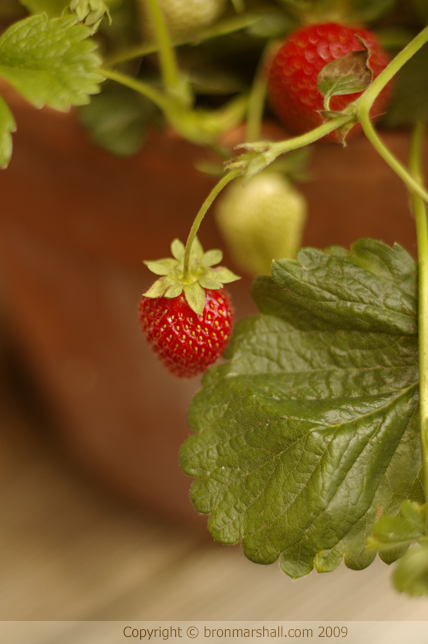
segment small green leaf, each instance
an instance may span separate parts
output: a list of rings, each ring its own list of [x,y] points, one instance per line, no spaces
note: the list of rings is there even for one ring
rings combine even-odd
[[[427,504],[422,505],[414,502],[409,501],[405,501],[401,504],[401,508],[400,510],[403,517],[412,525],[422,533],[428,534],[428,526],[427,522],[428,516],[427,508],[428,508]]]
[[[149,269],[152,273],[159,275],[169,275],[173,269],[178,266],[178,262],[171,258],[165,258],[165,259],[154,261],[144,261],[144,263]]]
[[[168,288],[171,284],[171,280],[167,277],[163,277],[158,280],[156,280],[153,284],[143,295],[147,297],[154,298],[158,298],[163,296]]]
[[[379,513],[390,516],[398,514],[402,500],[424,501],[419,478],[421,468],[418,395],[417,265],[400,246],[389,247],[373,240],[361,240],[353,245],[351,252],[335,247],[326,252],[308,248],[299,252],[297,260],[274,261],[272,277],[256,278],[252,293],[261,314],[239,322],[225,356],[228,361],[209,370],[203,378],[203,387],[191,404],[189,422],[197,433],[188,439],[181,450],[181,466],[186,473],[196,478],[190,497],[199,512],[211,514],[208,525],[212,535],[223,543],[241,543],[250,560],[268,565],[279,558],[282,569],[293,578],[307,574],[314,568],[323,572],[335,569],[344,558],[347,567],[362,569],[372,562],[376,554],[365,546]],[[391,559],[401,554],[397,548]]]
[[[8,165],[10,161],[12,153],[12,146],[13,148],[11,133],[16,131],[16,125],[13,116],[4,100],[0,96],[0,168],[5,169]]]
[[[209,270],[206,275],[207,278],[215,280],[221,282],[222,284],[229,283],[242,279],[230,270],[224,267],[220,267]]]
[[[368,547],[375,550],[387,549],[408,546],[413,542],[419,539],[424,534],[417,529],[404,518],[396,516],[395,517],[387,516],[379,519],[374,525],[372,534],[368,540]]]
[[[184,293],[187,301],[191,309],[198,315],[202,315],[203,310],[205,305],[205,292],[203,288],[196,282],[191,284],[184,287]]]
[[[422,596],[428,594],[428,545],[414,547],[399,560],[393,574],[393,582],[395,587],[398,591],[403,592],[411,596]]]
[[[29,101],[38,108],[46,105],[65,112],[72,105],[81,105],[89,102],[89,95],[99,92],[99,85],[104,79],[96,70],[100,64],[100,58],[94,53],[95,43],[87,39],[90,33],[86,27],[76,24],[76,18],[72,16],[48,19],[45,13],[24,19],[8,28],[0,38],[0,76],[6,79]]]
[[[206,252],[203,256],[201,260],[201,264],[206,267],[209,267],[217,264],[221,262],[223,258],[223,254],[221,250],[213,249]]]
[[[171,253],[175,259],[179,262],[183,262],[185,252],[185,248],[183,243],[179,240],[175,238],[171,244]]]
[[[369,56],[369,52],[362,41],[363,50],[350,52],[344,56],[328,63],[322,68],[318,75],[317,84],[317,88],[324,96],[326,100],[326,109],[328,109],[328,102],[331,97],[337,95],[347,95],[363,91],[372,83],[373,73],[368,64]]]

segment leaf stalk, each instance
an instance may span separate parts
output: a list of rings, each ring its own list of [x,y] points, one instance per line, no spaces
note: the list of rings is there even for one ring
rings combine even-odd
[[[423,477],[425,494],[425,498],[428,498],[428,232],[426,206],[420,197],[413,192],[411,198],[415,219],[417,238],[419,272],[418,289],[418,318],[419,366],[420,378],[419,382],[420,402],[420,421]],[[414,179],[419,183],[423,184],[422,157],[425,130],[425,126],[419,122],[413,130],[410,149],[409,168]]]
[[[161,10],[157,0],[139,0],[145,2],[152,21],[157,44],[162,75],[163,82],[165,87],[168,92],[176,96],[181,96],[184,100],[189,98],[189,89],[186,83],[180,74],[173,45]]]

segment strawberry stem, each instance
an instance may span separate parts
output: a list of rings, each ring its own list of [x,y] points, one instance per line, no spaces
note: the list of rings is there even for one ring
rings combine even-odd
[[[402,180],[410,191],[416,195],[425,202],[428,203],[428,193],[423,187],[396,158],[384,144],[379,137],[372,124],[367,110],[365,107],[359,110],[359,119],[362,127],[367,137],[373,146],[380,155],[392,169]]]
[[[422,457],[422,462],[425,498],[428,498],[428,375],[427,371],[428,359],[428,233],[426,207],[422,199],[413,192],[411,196],[416,225],[419,271],[418,293],[419,297],[418,305],[419,347],[419,363],[420,379],[419,383],[420,401],[420,422]],[[419,123],[415,127],[412,135],[410,151],[409,168],[413,177],[418,183],[423,184],[423,178],[421,165],[425,128],[423,124]]]
[[[225,186],[242,173],[240,170],[232,170],[225,175],[213,188],[204,202],[196,216],[188,236],[185,249],[183,273],[183,283],[189,278],[189,267],[191,248],[203,219],[206,213],[215,199]]]

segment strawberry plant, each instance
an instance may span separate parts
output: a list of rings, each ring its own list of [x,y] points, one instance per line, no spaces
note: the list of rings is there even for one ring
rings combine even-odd
[[[424,7],[418,2],[391,13],[393,0],[308,1],[286,0],[224,3],[218,1],[210,19],[189,24],[186,3],[145,0],[139,4],[98,0],[22,0],[32,15],[9,22],[0,39],[0,75],[36,107],[48,106],[61,110],[87,105],[80,114],[99,143],[123,155],[136,151],[150,122],[161,123],[185,139],[210,149],[216,155],[210,171],[217,172],[219,159],[225,160],[225,172],[198,212],[185,245],[175,239],[171,247],[173,257],[145,262],[159,278],[142,296],[139,312],[142,329],[153,349],[174,375],[187,378],[205,372],[201,390],[190,405],[189,422],[195,432],[183,445],[180,456],[182,470],[195,479],[190,496],[197,510],[210,515],[208,526],[213,536],[224,544],[242,543],[245,554],[254,562],[266,564],[279,560],[282,570],[295,579],[314,570],[331,572],[343,562],[354,570],[368,566],[378,554],[387,563],[398,561],[393,576],[396,588],[413,595],[428,594],[428,520],[426,497],[428,486],[428,237],[426,217],[428,194],[423,182],[422,153],[428,104],[426,100],[428,27]],[[321,250],[299,247],[306,206],[292,181],[298,159],[292,154],[326,138],[344,143],[358,132],[366,137],[408,190],[417,231],[418,265],[403,247],[369,239],[357,240],[349,250],[336,246]],[[197,237],[203,219],[219,194],[217,218],[232,251],[245,270],[267,274],[256,276],[251,293],[260,313],[238,323],[231,337],[233,309],[223,285],[237,278],[229,269],[215,266],[223,259],[220,250],[203,251]],[[400,162],[387,148],[372,121],[387,110],[386,125],[413,125],[408,166]],[[0,103],[0,164],[6,168],[12,153],[13,115],[3,99]],[[277,141],[262,140],[262,120],[274,111],[295,134]],[[226,135],[246,120],[246,139],[232,152],[225,142]],[[148,25],[149,41],[135,42],[132,28],[137,15]],[[184,27],[175,28],[167,9],[180,13]],[[223,65],[212,65],[214,52],[224,53]],[[225,349],[224,361],[212,366]]]

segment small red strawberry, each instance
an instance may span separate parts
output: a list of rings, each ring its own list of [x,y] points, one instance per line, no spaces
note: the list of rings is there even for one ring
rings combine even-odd
[[[178,377],[189,378],[202,373],[222,355],[230,339],[233,321],[233,313],[230,299],[222,284],[239,278],[224,267],[211,268],[222,259],[222,252],[214,249],[205,253],[196,238],[192,246],[188,274],[184,278],[184,245],[176,239],[170,247],[175,259],[169,258],[146,264],[152,271],[162,276],[141,298],[139,306],[139,318],[143,333],[154,351],[172,374]]]
[[[302,134],[322,124],[324,120],[320,113],[324,108],[324,97],[317,88],[318,73],[330,62],[344,57],[351,52],[360,51],[366,46],[369,55],[368,64],[375,79],[390,61],[389,56],[380,46],[375,36],[369,30],[332,23],[305,26],[289,36],[276,53],[270,66],[268,78],[269,96],[272,107],[284,125],[297,134]],[[331,111],[340,112],[359,97],[361,92],[350,94],[332,96],[329,107]],[[388,84],[375,101],[372,110],[374,117],[381,115],[389,103],[391,88]],[[332,140],[338,140],[337,134],[333,133],[327,137]],[[357,125],[353,128],[352,133],[357,133],[361,126]]]

